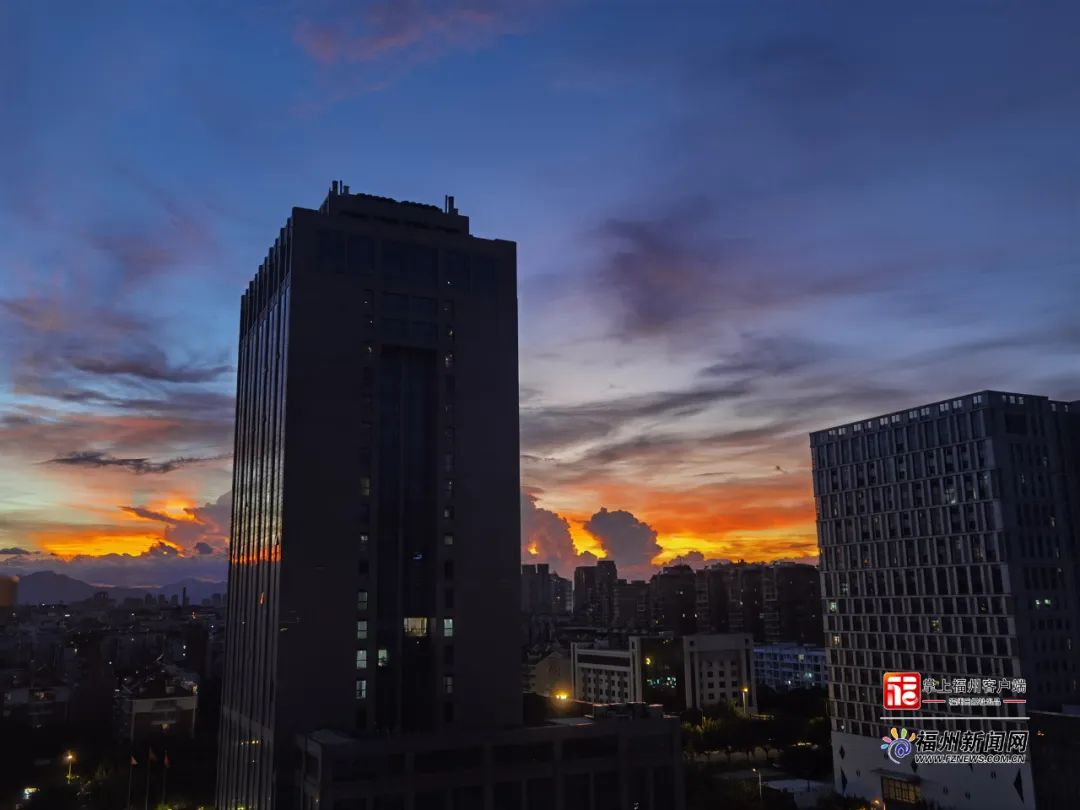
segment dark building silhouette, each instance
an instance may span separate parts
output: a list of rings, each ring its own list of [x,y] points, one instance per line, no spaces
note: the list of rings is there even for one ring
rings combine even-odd
[[[295,208],[241,301],[232,529],[228,594],[228,646],[221,723],[217,807],[224,808],[290,806],[295,795],[296,735],[325,728],[351,734],[402,735],[443,730],[465,734],[520,725],[517,313],[515,243],[470,236],[469,221],[448,202],[446,209],[358,194],[336,183],[319,210]]]
[[[573,590],[574,614],[577,619],[601,627],[610,626],[614,618],[615,610],[615,590],[618,579],[616,563],[611,560],[599,560],[595,566],[581,566],[575,569]]]
[[[694,570],[689,565],[676,565],[666,567],[651,578],[649,586],[652,626],[655,630],[668,630],[680,636],[697,632],[696,609],[696,580]]]
[[[820,645],[823,640],[821,613],[820,571],[814,566],[789,563],[777,563],[766,566],[762,574],[762,599],[764,618],[765,643],[793,642],[803,644]]]
[[[811,439],[828,655],[829,707],[836,787],[853,795],[895,797],[950,808],[964,795],[971,807],[1030,808],[1034,804],[1031,763],[969,768],[926,764],[917,769],[883,767],[879,741],[883,731],[883,675],[887,672],[913,672],[934,679],[990,678],[992,695],[1028,701],[991,707],[936,705],[934,728],[943,731],[1025,730],[1024,721],[981,717],[1017,717],[1080,703],[1080,646],[1073,641],[1080,622],[1077,540],[1080,518],[1080,402],[1057,402],[1038,396],[984,391],[814,432]],[[1059,723],[1047,714],[1048,732],[1059,733]],[[988,689],[980,680],[977,694]]]
[[[619,579],[616,583],[614,595],[614,626],[620,628],[645,630],[651,626],[650,618],[649,583],[643,580],[636,580],[628,581]]]
[[[816,645],[822,642],[820,573],[815,566],[790,563],[718,563],[696,572],[696,614],[699,632],[720,633],[749,632],[758,643],[791,642]]]
[[[524,612],[535,614],[549,614],[554,612],[554,599],[551,575],[548,564],[522,564],[521,569],[521,607]]]

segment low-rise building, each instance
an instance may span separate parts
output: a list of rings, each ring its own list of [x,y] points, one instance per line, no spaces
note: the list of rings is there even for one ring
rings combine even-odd
[[[699,634],[687,636],[683,638],[684,680],[686,707],[701,709],[728,701],[748,715],[756,711],[757,699],[752,660],[753,639],[749,633],[730,633],[726,634]]]
[[[663,716],[660,707],[637,705],[595,706],[589,716],[561,718],[492,734],[441,733],[360,739],[325,729],[296,738],[301,751],[296,781],[303,810],[321,807],[354,810],[361,808],[412,808],[416,810],[443,810],[450,807],[466,810],[580,810],[681,810],[685,805],[679,720]]]
[[[198,704],[197,687],[181,678],[162,674],[155,674],[141,678],[126,679],[116,693],[114,701],[114,714],[116,735],[118,739],[133,742],[162,734],[190,737],[194,735]]]
[[[638,676],[639,666],[635,666],[635,654],[629,649],[610,649],[587,643],[573,643],[571,650],[571,661],[573,677],[573,695],[575,699],[597,704],[638,702],[641,698],[641,690]]]
[[[824,648],[790,643],[758,645],[753,651],[754,671],[758,684],[779,691],[803,688],[824,688],[826,684],[826,652]]]
[[[653,636],[630,636],[625,647],[608,647],[593,643],[577,642],[572,645],[571,660],[575,699],[596,703],[641,702],[661,705],[672,713],[687,708],[702,708],[728,701],[751,713],[757,708],[752,663],[752,637],[748,634],[701,634],[675,638],[669,635]]]
[[[49,726],[62,725],[67,721],[71,694],[71,690],[65,684],[46,685],[16,686],[3,691],[0,713],[5,720],[9,719],[23,722],[33,728],[43,728]]]
[[[570,696],[573,691],[573,674],[570,656],[561,648],[543,648],[528,652],[524,663],[523,684],[525,692],[546,696]]]

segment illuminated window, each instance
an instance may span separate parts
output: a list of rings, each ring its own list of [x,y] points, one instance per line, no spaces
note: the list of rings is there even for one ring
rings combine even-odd
[[[388,663],[388,650],[385,648],[379,648],[377,654],[377,665],[380,667],[385,667]]]
[[[366,640],[368,636],[368,624],[367,620],[358,620],[356,627],[356,636],[357,640]]]
[[[362,700],[367,698],[367,683],[366,679],[357,679],[355,682],[355,696],[357,700]]]
[[[359,535],[359,542],[362,549],[367,549],[369,541],[369,536],[366,532]]]
[[[446,694],[453,694],[453,676],[447,674],[444,678],[444,690]]]
[[[367,666],[367,650],[357,650],[356,655],[356,669],[365,669]]]
[[[453,624],[453,618],[443,618],[443,636],[446,638],[452,638],[454,629]]]
[[[428,619],[425,617],[405,617],[403,621],[405,635],[412,637],[426,637],[428,630]]]
[[[444,357],[444,366],[447,370],[453,368],[454,362],[454,354],[451,352],[447,352]]]
[[[365,589],[358,592],[357,606],[358,610],[365,611],[368,609],[368,593]]]
[[[454,543],[454,535],[450,533],[445,533],[443,540],[445,546],[452,546]]]

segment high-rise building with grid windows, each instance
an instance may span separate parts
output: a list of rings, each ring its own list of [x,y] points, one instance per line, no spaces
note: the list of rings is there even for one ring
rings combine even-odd
[[[384,738],[420,733],[481,733],[521,724],[519,653],[519,488],[516,251],[514,242],[476,238],[449,198],[445,209],[350,192],[337,182],[319,210],[295,208],[241,302],[226,666],[220,738],[218,808],[291,806],[296,793],[296,735],[319,729]]]
[[[883,674],[887,672],[917,672],[928,678],[1024,679],[1026,703],[990,706],[925,705],[901,724],[916,730],[1022,729],[1026,722],[997,716],[1020,717],[1037,708],[1056,709],[1080,701],[1080,600],[1077,596],[1080,536],[1080,403],[1055,402],[1044,397],[986,391],[815,432],[811,436],[822,584],[836,790],[897,807],[924,800],[938,807],[1029,808],[1034,804],[1029,765],[916,765],[913,757],[897,766],[882,752],[881,738],[902,714],[884,710]]]

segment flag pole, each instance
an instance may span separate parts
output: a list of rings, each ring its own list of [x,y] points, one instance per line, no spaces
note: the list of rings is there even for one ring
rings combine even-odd
[[[162,777],[162,783],[161,804],[165,806],[166,796],[166,788],[167,776],[169,768],[169,763],[167,749],[164,753]]]
[[[148,810],[150,788],[150,784],[152,769],[152,748],[148,747],[147,772],[146,785],[144,799],[144,810]]]

